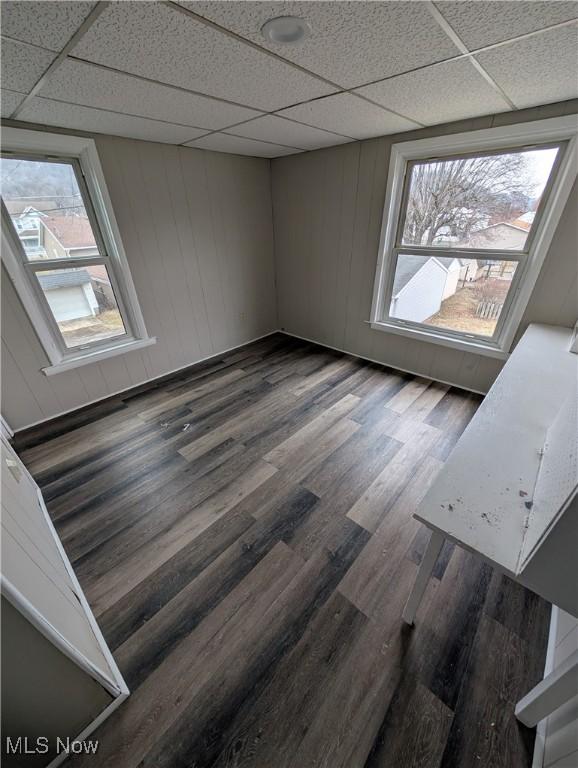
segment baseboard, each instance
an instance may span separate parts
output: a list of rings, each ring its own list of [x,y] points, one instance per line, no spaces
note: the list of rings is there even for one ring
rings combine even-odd
[[[149,384],[152,386],[162,380],[187,370],[192,369],[201,364],[244,347],[280,332],[276,330],[271,331],[251,339],[233,347],[227,348],[211,355],[199,359],[194,362],[176,368],[154,377],[115,391],[105,396],[88,401],[82,405],[61,411],[47,418],[38,420],[18,429],[12,430],[7,423],[3,417],[2,422],[9,428],[13,435],[21,437],[27,431],[42,425],[46,425],[66,415],[77,412],[116,397],[132,390],[140,388]]]
[[[283,329],[276,329],[235,346],[225,349],[186,365],[175,368],[157,376],[115,391],[103,397],[93,399],[80,406],[67,409],[45,419],[41,419],[14,430],[14,435],[21,438],[26,431],[45,425],[62,417],[85,409],[131,391],[150,384],[152,386],[163,380],[199,365],[244,347],[278,333],[294,338],[359,359],[433,381],[466,391],[485,396],[485,392],[464,386],[448,380],[433,378],[417,371],[389,364],[381,360],[374,359],[345,349],[326,344],[317,340],[299,335]],[[10,429],[9,425],[3,420],[4,424]]]
[[[383,361],[370,358],[348,350],[332,346],[307,337],[304,337],[286,330],[282,329],[279,332],[285,335],[315,344],[318,346],[346,354],[352,357],[360,359],[416,376],[443,384],[469,392],[484,396],[488,393],[475,389],[466,387],[451,381],[431,377],[419,372],[401,367],[396,365],[392,365]]]

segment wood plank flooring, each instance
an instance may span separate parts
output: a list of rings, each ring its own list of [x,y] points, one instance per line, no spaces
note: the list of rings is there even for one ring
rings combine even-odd
[[[445,547],[412,630],[401,623],[401,612],[429,537],[411,515],[479,404],[480,397],[277,334],[155,383],[18,435],[16,446],[44,492],[49,510],[99,622],[131,690],[131,696],[98,731],[99,752],[85,764],[114,768],[309,768],[529,768],[535,734],[514,720],[514,703],[542,676],[550,606],[451,544]]]

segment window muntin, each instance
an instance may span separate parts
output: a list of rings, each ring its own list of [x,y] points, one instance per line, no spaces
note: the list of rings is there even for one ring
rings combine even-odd
[[[78,160],[64,157],[50,158],[7,153],[1,158],[2,200],[6,213],[5,219],[11,222],[25,272],[63,359],[72,356],[117,345],[133,338],[131,320],[126,310],[115,266],[107,253]]]
[[[408,169],[401,244],[429,247],[526,251],[531,231],[534,227],[538,210],[559,151],[558,145],[545,147],[465,155],[457,157],[432,159],[410,163]]]

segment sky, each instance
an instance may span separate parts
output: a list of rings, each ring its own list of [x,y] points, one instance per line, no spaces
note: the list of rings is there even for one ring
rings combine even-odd
[[[546,184],[558,150],[557,148],[535,150],[524,153],[528,159],[533,183],[534,185],[532,191],[534,196],[541,195]]]

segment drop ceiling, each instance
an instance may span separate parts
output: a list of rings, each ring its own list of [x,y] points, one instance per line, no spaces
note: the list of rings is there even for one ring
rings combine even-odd
[[[137,138],[237,154],[271,158],[461,119],[578,98],[578,2],[571,0],[473,0],[338,2],[254,2],[250,0],[219,0],[212,2],[84,2],[60,0],[4,0],[1,4],[2,62],[1,117],[65,128]],[[287,15],[299,16],[307,20],[311,33],[305,40],[290,46],[265,41],[259,30],[268,19]]]

